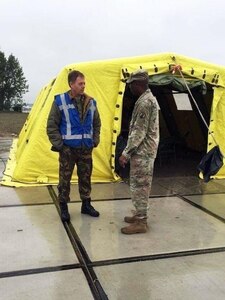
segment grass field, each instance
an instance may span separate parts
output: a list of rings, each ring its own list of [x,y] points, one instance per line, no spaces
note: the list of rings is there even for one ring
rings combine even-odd
[[[28,115],[28,113],[8,112],[0,112],[0,137],[10,136],[19,134],[25,122]]]

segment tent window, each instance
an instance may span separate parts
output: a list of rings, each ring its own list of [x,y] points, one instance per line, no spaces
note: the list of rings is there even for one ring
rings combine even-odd
[[[180,110],[186,110],[191,111],[192,109],[189,99],[188,95],[183,93],[174,93],[173,91],[173,95],[176,105],[177,109]]]

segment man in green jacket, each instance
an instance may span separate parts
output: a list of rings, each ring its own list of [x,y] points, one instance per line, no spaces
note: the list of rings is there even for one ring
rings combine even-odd
[[[77,166],[77,170],[79,190],[80,197],[82,201],[81,213],[95,217],[99,217],[99,212],[95,210],[91,203],[91,185],[92,163],[92,152],[93,148],[98,146],[100,137],[101,122],[96,102],[93,98],[84,93],[85,87],[85,77],[81,72],[73,70],[68,76],[69,91],[60,95],[56,95],[48,118],[47,127],[47,133],[52,146],[52,150],[59,152],[59,173],[58,196],[62,221],[70,222],[70,216],[67,204],[70,200],[70,183],[75,165]]]

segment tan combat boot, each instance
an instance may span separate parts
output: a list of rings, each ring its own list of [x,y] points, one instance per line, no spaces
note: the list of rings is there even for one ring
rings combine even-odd
[[[131,216],[126,216],[124,217],[124,221],[127,223],[133,223],[137,220],[137,216],[135,215]]]
[[[140,214],[134,210],[132,210],[133,215],[132,217],[128,216],[124,217],[124,222],[129,223],[134,223],[137,219],[140,220],[138,219],[143,219],[143,216],[144,215]],[[146,215],[144,218],[145,219],[147,219]],[[142,218],[140,218],[141,216]]]
[[[136,219],[132,224],[131,222],[131,225],[121,228],[121,232],[124,234],[131,234],[142,233],[146,233],[148,229],[147,222],[147,220],[145,219],[137,219],[137,216]]]
[[[140,216],[143,216],[137,212],[138,211],[132,210],[132,212],[133,216],[126,216],[124,217],[124,221],[127,223],[133,223],[138,219],[140,219]]]

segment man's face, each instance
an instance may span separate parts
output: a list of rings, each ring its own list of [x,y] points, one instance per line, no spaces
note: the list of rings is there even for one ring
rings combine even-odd
[[[82,95],[84,93],[85,87],[85,78],[83,77],[78,76],[74,82],[70,82],[70,87],[73,93],[77,95]]]
[[[138,81],[134,81],[130,83],[129,86],[131,93],[135,96],[137,96],[139,92],[139,88]]]

